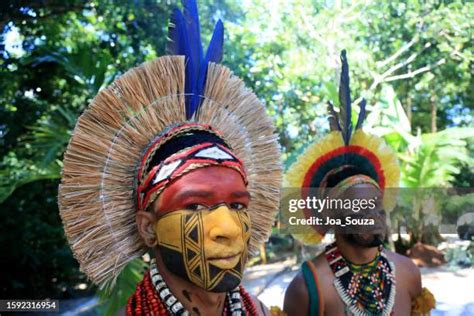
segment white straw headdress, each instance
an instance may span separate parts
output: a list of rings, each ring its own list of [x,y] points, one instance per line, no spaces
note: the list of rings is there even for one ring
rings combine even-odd
[[[221,132],[224,139],[243,163],[248,179],[248,189],[251,195],[251,201],[248,209],[252,224],[252,234],[249,251],[255,252],[260,244],[268,238],[279,204],[281,177],[280,153],[274,126],[257,97],[226,67],[212,62],[206,63],[205,82],[202,91],[197,95],[199,102],[193,113],[189,115],[189,97],[197,94],[189,92],[185,78],[189,75],[186,63],[188,56],[163,56],[128,71],[99,93],[78,120],[65,154],[59,196],[60,213],[71,248],[83,271],[95,283],[103,287],[112,283],[127,263],[145,253],[147,248],[139,235],[135,221],[136,209],[136,169],[147,146],[155,137],[171,126],[187,122],[195,122],[209,125]]]

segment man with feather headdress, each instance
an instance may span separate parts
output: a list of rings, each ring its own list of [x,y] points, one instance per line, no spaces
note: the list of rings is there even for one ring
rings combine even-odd
[[[273,125],[256,96],[227,68],[218,64],[223,58],[223,23],[218,21],[205,56],[202,48],[197,6],[194,0],[183,1],[184,11],[174,9],[169,30],[169,54],[131,69],[98,94],[78,121],[64,157],[63,175],[59,193],[60,211],[69,243],[82,269],[92,281],[102,287],[111,286],[120,272],[127,263],[149,251],[153,259],[147,272],[127,304],[127,315],[261,315],[264,309],[258,301],[250,297],[240,284],[247,259],[269,235],[275,214],[278,209],[281,173],[279,148]]]

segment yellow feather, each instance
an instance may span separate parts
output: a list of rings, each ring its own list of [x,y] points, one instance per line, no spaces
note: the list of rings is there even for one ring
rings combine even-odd
[[[320,157],[340,147],[344,146],[342,135],[339,131],[333,131],[320,140],[309,145],[302,155],[300,155],[295,163],[293,163],[285,174],[284,183],[284,188],[298,188],[302,187],[305,175],[314,162]],[[302,226],[298,228],[299,233],[292,234],[295,238],[308,245],[319,243],[322,240],[323,236],[309,226]],[[302,214],[297,218],[305,218]],[[302,197],[294,197],[298,199]]]
[[[313,163],[320,157],[340,147],[344,146],[342,135],[339,131],[333,131],[326,136],[321,140],[311,144],[297,160],[296,162],[292,164],[285,175],[284,184],[285,187],[294,188],[298,188],[302,186],[306,174]]]

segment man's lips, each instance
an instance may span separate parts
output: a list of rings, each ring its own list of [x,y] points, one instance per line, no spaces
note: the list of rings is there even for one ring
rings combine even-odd
[[[210,257],[207,259],[211,261],[214,260],[230,260],[235,258],[236,257],[240,256],[242,252],[240,252],[232,255],[228,255],[216,257]]]

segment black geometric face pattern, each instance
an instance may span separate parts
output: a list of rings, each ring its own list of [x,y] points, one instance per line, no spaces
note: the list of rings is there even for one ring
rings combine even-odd
[[[251,223],[250,218],[246,210],[234,211],[241,227],[242,239],[246,246],[236,266],[231,269],[223,269],[214,265],[206,260],[204,241],[204,229],[203,212],[195,212],[181,216],[181,245],[178,247],[169,247],[165,244],[160,244],[160,251],[164,262],[169,270],[174,273],[209,291],[216,292],[225,292],[233,289],[240,284],[244,267],[246,263],[248,255],[248,244],[250,240],[251,232]]]

